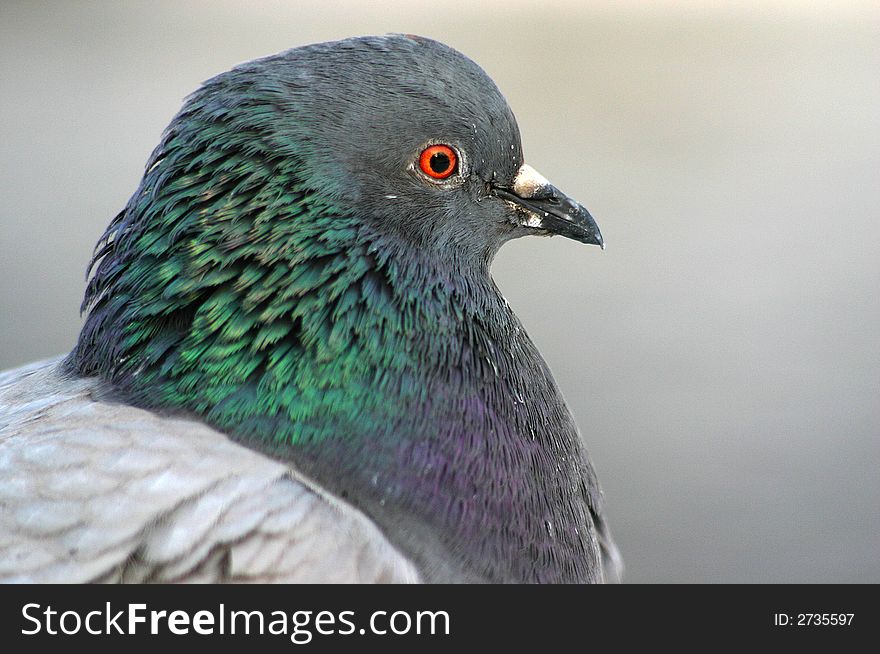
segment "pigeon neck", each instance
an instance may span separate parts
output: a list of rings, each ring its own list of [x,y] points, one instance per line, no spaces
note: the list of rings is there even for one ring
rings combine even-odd
[[[271,453],[289,460],[328,489],[366,512],[402,550],[414,559],[429,580],[534,582],[597,581],[599,548],[592,536],[592,507],[599,505],[598,489],[588,485],[595,479],[576,427],[549,370],[488,274],[488,264],[453,268],[454,262],[429,261],[385,242],[384,256],[370,276],[369,298],[352,317],[354,321],[378,326],[369,333],[375,344],[363,351],[365,377],[351,377],[337,397],[339,403],[351,402],[352,413],[337,405],[325,407],[315,423],[325,430],[320,438],[302,438],[294,447],[270,448]]]
[[[443,580],[542,581],[584,580],[598,568],[596,544],[590,540],[590,508],[597,492],[582,482],[593,478],[575,427],[548,369],[487,274],[488,262],[438,261],[350,220],[338,216],[308,229],[292,230],[273,260],[252,262],[245,248],[229,248],[230,258],[216,272],[172,282],[157,279],[187,269],[185,257],[201,255],[198,250],[178,249],[179,257],[147,265],[149,258],[131,249],[110,253],[118,258],[96,274],[99,293],[70,361],[80,373],[102,375],[127,401],[146,407],[190,412],[242,442],[288,462],[332,492],[365,511],[397,545],[421,566],[426,577]],[[145,288],[166,289],[150,295]]]

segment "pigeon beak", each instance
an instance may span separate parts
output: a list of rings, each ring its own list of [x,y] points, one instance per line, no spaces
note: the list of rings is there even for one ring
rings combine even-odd
[[[519,225],[548,233],[561,235],[584,243],[599,245],[604,251],[604,242],[597,224],[586,208],[560,191],[529,165],[523,164],[514,179],[512,187],[492,186],[492,194],[514,205],[520,215]]]

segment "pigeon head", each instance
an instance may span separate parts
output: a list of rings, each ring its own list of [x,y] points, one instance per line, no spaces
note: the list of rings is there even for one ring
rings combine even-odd
[[[422,37],[393,35],[314,45],[246,64],[212,80],[192,99],[180,118],[202,121],[222,112],[222,121],[230,130],[252,135],[256,122],[269,152],[297,163],[300,181],[337,205],[356,211],[359,219],[445,258],[489,259],[506,240],[528,234],[561,234],[589,243],[602,244],[598,227],[585,209],[558,191],[524,162],[517,122],[495,83],[473,61],[445,45]]]
[[[440,43],[412,36],[362,37],[304,47],[241,65],[208,81],[185,101],[150,158],[140,185],[96,247],[83,307],[88,314],[68,364],[77,374],[99,376],[115,396],[130,404],[190,415],[303,470],[325,488],[364,510],[400,547],[422,565],[426,578],[501,580],[590,580],[600,576],[594,521],[601,498],[574,422],[542,358],[489,277],[488,264],[504,241],[527,234],[557,234],[602,246],[600,233],[589,213],[524,163],[516,120],[496,86],[474,62]]]

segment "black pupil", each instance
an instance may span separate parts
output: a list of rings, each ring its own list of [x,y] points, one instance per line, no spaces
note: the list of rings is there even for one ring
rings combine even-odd
[[[438,174],[441,174],[447,171],[450,166],[450,159],[448,155],[441,152],[437,152],[432,155],[429,163],[431,170]]]

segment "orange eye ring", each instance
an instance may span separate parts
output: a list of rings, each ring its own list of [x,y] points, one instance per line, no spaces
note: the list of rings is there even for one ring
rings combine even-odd
[[[419,158],[419,166],[421,171],[426,175],[434,179],[441,180],[446,179],[455,173],[457,169],[457,155],[454,149],[447,145],[439,144],[429,146],[423,150]]]

